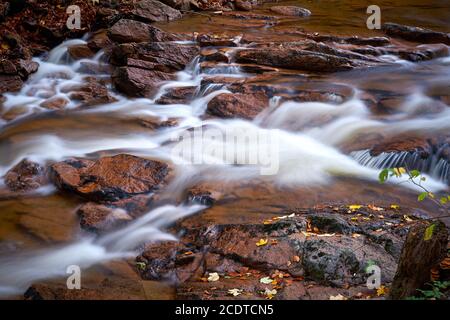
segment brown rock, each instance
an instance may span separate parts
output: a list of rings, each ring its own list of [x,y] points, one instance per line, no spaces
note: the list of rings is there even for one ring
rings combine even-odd
[[[306,17],[311,15],[311,11],[307,9],[295,6],[271,6],[270,10],[276,13],[287,16],[293,16]]]
[[[236,9],[244,11],[251,11],[253,7],[250,1],[240,0],[236,0],[235,3]]]
[[[80,225],[83,229],[91,231],[98,232],[106,231],[122,226],[128,222],[132,220],[132,218],[126,211],[122,209],[100,204],[90,202],[83,205],[78,209],[77,213],[80,217]]]
[[[17,73],[17,69],[15,65],[11,60],[3,59],[1,60],[0,61],[0,74],[4,74],[13,75]]]
[[[12,92],[19,91],[22,87],[23,83],[21,79],[18,75],[4,75],[0,74],[0,94],[7,92]]]
[[[224,118],[237,118],[252,119],[268,106],[269,102],[267,96],[262,93],[248,94],[232,94],[224,93],[215,97],[208,103],[207,112],[212,115]]]
[[[163,31],[151,25],[137,21],[125,19],[120,19],[114,26],[110,28],[109,32],[109,36],[111,40],[121,43],[134,42],[160,42],[177,40],[178,38],[174,35]]]
[[[236,47],[237,45],[234,39],[229,37],[225,36],[206,34],[202,34],[197,37],[197,41],[201,47]]]
[[[422,43],[442,43],[450,46],[450,34],[417,27],[408,26],[392,23],[385,23],[382,27],[383,31],[388,35],[394,37],[401,38],[410,41]]]
[[[270,47],[268,48],[242,50],[236,53],[236,61],[242,63],[251,63],[269,66],[317,72],[333,72],[353,69],[354,67],[351,59],[346,58],[333,55],[294,48],[288,48],[284,47],[280,48]]]
[[[69,101],[64,98],[60,97],[55,97],[46,100],[41,103],[40,106],[47,109],[56,110],[60,110],[64,108],[69,102]]]
[[[102,49],[104,49],[112,44],[112,43],[107,34],[106,30],[100,30],[92,35],[92,37],[88,40],[87,45],[92,51],[97,52]]]
[[[100,81],[95,78],[89,78],[85,79],[87,80],[85,84],[69,88],[71,92],[69,96],[72,99],[77,100],[82,102],[81,106],[86,107],[109,103],[116,101],[109,93],[107,87]]]
[[[75,45],[68,48],[68,53],[72,59],[76,60],[93,57],[94,53],[86,44],[81,44],[79,45]]]
[[[41,165],[32,162],[26,159],[24,159],[11,169],[5,176],[5,183],[11,191],[18,192],[24,192],[36,189],[43,185],[46,181],[45,170]]]
[[[169,21],[181,18],[181,12],[166,5],[158,1],[154,0],[141,0],[135,4],[132,14],[136,19],[148,22]]]
[[[177,88],[172,88],[170,89],[157,100],[156,103],[161,104],[185,104],[192,100],[197,89],[197,87],[175,87]]]
[[[125,94],[132,97],[146,96],[150,97],[156,94],[158,88],[162,81],[172,80],[175,77],[171,74],[158,71],[151,71],[149,70],[131,67],[120,67],[115,70],[112,76],[113,83],[116,89]]]
[[[95,161],[83,159],[73,159],[57,163],[51,166],[53,179],[58,187],[61,189],[76,193],[89,199],[101,201],[116,201],[124,198],[128,198],[134,195],[148,193],[160,184],[168,172],[167,165],[158,161],[144,159],[129,155],[123,154],[111,157],[105,157]]]

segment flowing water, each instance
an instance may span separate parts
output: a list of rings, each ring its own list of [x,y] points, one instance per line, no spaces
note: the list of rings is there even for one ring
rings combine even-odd
[[[301,103],[273,97],[270,107],[252,121],[211,119],[203,118],[209,101],[217,95],[228,91],[226,86],[201,87],[201,80],[211,75],[241,78],[250,77],[237,67],[220,66],[202,71],[198,57],[178,75],[178,80],[164,83],[152,99],[128,99],[109,88],[117,102],[89,108],[80,108],[76,101],[71,101],[64,111],[48,111],[39,105],[51,95],[69,99],[66,88],[83,83],[86,74],[85,63],[105,66],[102,51],[91,59],[72,61],[67,57],[67,46],[85,43],[85,39],[67,41],[51,51],[47,58],[35,59],[41,66],[19,93],[7,94],[1,114],[20,108],[20,116],[11,121],[0,123],[0,177],[24,158],[43,164],[72,157],[94,157],[124,152],[170,163],[174,170],[174,178],[161,192],[161,200],[147,213],[122,229],[97,237],[81,233],[74,212],[80,200],[61,195],[51,186],[45,186],[30,194],[0,201],[0,295],[20,294],[32,283],[39,280],[63,276],[68,265],[78,265],[84,269],[107,261],[134,257],[143,242],[176,239],[165,229],[176,221],[204,210],[201,205],[183,205],[176,201],[187,188],[199,183],[215,182],[240,184],[256,180],[281,188],[311,188],[337,184],[350,178],[355,189],[377,180],[379,168],[394,166],[407,162],[429,173],[427,185],[433,191],[446,190],[450,171],[448,162],[442,158],[439,150],[425,162],[409,153],[371,155],[367,149],[357,147],[363,137],[381,132],[386,135],[438,135],[450,131],[450,108],[431,94],[437,90],[449,95],[450,57],[417,64],[397,60],[394,66],[317,77],[306,85],[332,83],[352,88],[351,98],[345,102],[328,103],[316,102]],[[286,19],[276,26],[247,26],[247,32],[269,37],[283,28],[300,27],[315,31],[364,36],[373,32],[364,29],[365,5],[352,5],[347,1],[326,1],[327,11],[322,1],[309,1],[304,6],[317,13],[305,21]],[[394,21],[426,26],[449,32],[448,18],[441,8],[449,8],[444,1],[432,1],[423,6],[416,1],[396,5],[389,1],[382,1],[388,9],[383,12]],[[372,112],[363,94],[372,88],[380,92],[402,92],[395,112],[380,115]],[[189,104],[159,105],[154,102],[170,88],[197,86],[196,95]],[[194,15],[162,27],[168,30],[203,31],[207,17]],[[152,131],[140,126],[138,120],[148,117],[164,120],[177,118],[177,126]],[[280,75],[267,81],[293,88],[305,85],[305,75]],[[220,23],[210,24],[207,28],[233,31],[245,27],[229,19],[217,18]],[[192,136],[193,128],[214,130],[234,139],[222,141],[203,133]],[[243,154],[260,156],[259,160],[249,165],[239,157]],[[263,138],[254,144],[238,139],[243,134]],[[400,194],[409,192],[406,185],[389,187]],[[342,17],[330,14],[333,10],[342,12]],[[106,72],[95,77],[109,79]]]

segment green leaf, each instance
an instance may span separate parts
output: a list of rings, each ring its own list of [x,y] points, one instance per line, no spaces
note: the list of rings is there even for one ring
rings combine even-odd
[[[424,241],[427,241],[431,239],[432,238],[435,226],[435,224],[432,224],[426,228],[424,236]]]
[[[429,193],[427,192],[421,192],[423,193],[419,194],[418,199],[418,201],[422,201],[426,199],[428,197]]]
[[[386,182],[388,178],[389,173],[389,169],[385,169],[381,171],[379,175],[379,182],[382,183]]]
[[[421,174],[422,173],[418,170],[413,170],[409,172],[409,173],[411,177],[412,178],[416,178],[420,176]]]

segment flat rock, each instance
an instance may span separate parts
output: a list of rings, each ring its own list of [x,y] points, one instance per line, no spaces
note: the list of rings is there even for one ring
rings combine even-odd
[[[142,21],[151,22],[170,21],[181,18],[181,12],[161,2],[154,0],[141,0],[135,4],[132,13],[135,18]]]
[[[159,161],[149,160],[125,154],[121,154],[111,157],[105,157],[95,161],[84,159],[71,159],[51,165],[51,171],[53,179],[57,186],[61,189],[76,193],[88,199],[96,201],[115,201],[133,196],[138,194],[149,193],[162,182],[168,171],[167,165]]]
[[[295,6],[271,6],[270,10],[276,13],[286,16],[291,16],[306,17],[311,15],[311,11],[307,9]]]
[[[175,35],[165,32],[160,29],[148,24],[141,22],[133,20],[125,19],[121,19],[110,28],[108,34],[110,39],[116,42],[122,43],[133,42],[158,42],[171,41],[179,39]]]
[[[388,35],[394,37],[401,38],[410,41],[422,43],[442,43],[450,46],[450,34],[448,33],[439,32],[423,28],[416,27],[403,25],[392,23],[385,23],[382,27],[383,31]]]

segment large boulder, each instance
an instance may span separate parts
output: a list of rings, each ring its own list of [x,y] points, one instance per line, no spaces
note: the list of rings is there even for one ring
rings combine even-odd
[[[177,44],[173,42],[156,42],[154,43],[137,43],[121,44],[115,47],[112,52],[111,62],[118,67],[115,71],[112,76],[113,83],[118,91],[134,97],[141,96],[152,96],[156,93],[158,88],[162,81],[172,80],[176,77],[174,73],[183,70],[188,63],[192,61],[199,52],[198,46]]]
[[[52,177],[55,183],[60,189],[76,193],[88,199],[95,201],[114,201],[140,194],[148,193],[160,184],[168,173],[168,166],[162,162],[145,159],[125,154],[121,154],[111,157],[105,157],[95,161],[86,159],[71,159],[51,165],[51,171]]]

